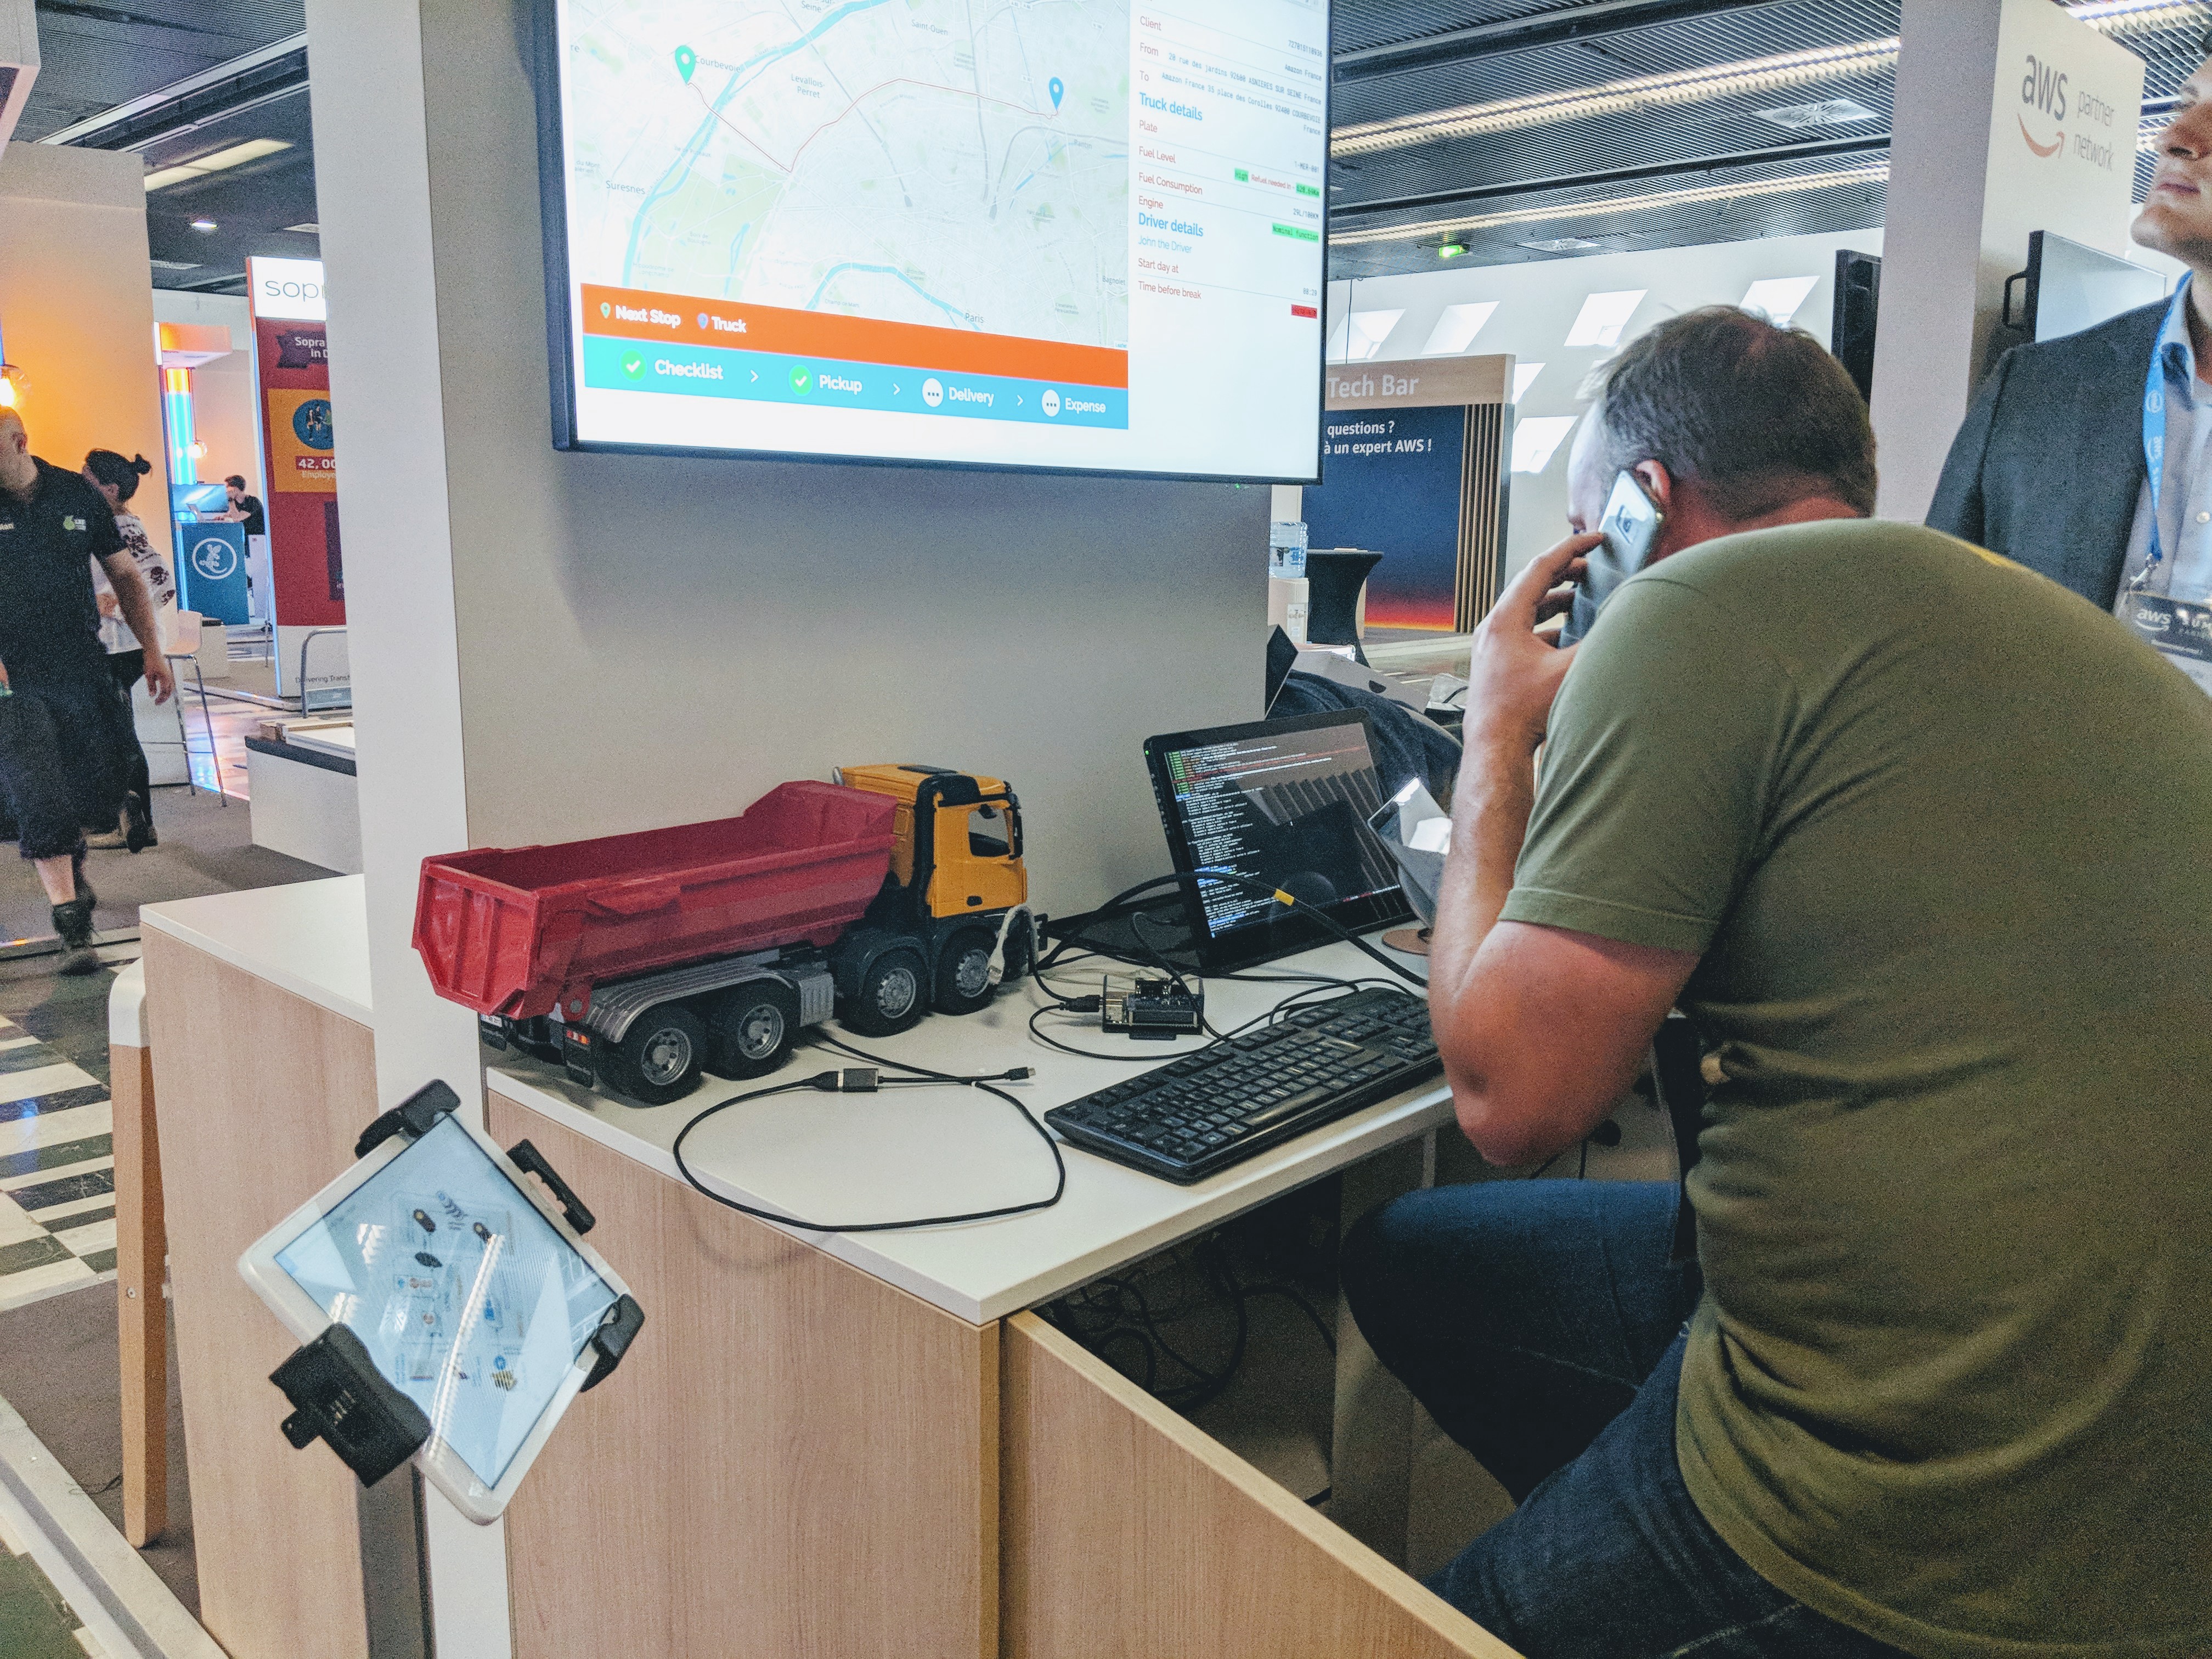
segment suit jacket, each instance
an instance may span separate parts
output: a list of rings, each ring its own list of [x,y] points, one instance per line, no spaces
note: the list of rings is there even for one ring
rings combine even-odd
[[[2168,306],[2161,301],[2075,335],[2008,350],[1986,378],[1949,453],[1927,521],[1929,526],[1989,549],[2046,575],[2106,610],[2114,605],[2146,471],[2142,410],[2147,374]]]

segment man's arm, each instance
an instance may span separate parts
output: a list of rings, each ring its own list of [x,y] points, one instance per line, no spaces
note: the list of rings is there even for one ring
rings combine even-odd
[[[1453,844],[1441,888],[1431,961],[1431,1015],[1461,1127],[1486,1160],[1504,1166],[1540,1160],[1583,1139],[1632,1081],[1650,1040],[1698,960],[1693,953],[1631,945],[1567,929],[1499,921],[1534,807],[1534,756],[1546,736],[1552,703],[1577,649],[1556,650],[1534,635],[1535,624],[1571,601],[1571,591],[1559,588],[1598,538],[1576,537],[1532,562],[1508,588],[1478,632],[1471,671],[1466,757],[1455,792]]]
[[[101,561],[125,619],[144,650],[144,673],[149,688],[157,705],[167,702],[174,690],[173,677],[164,657],[166,647],[150,593],[128,550],[109,555]]]

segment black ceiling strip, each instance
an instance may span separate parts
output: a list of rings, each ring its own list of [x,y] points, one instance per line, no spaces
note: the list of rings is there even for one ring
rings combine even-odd
[[[1570,9],[1445,32],[1389,45],[1338,53],[1332,59],[1337,84],[1368,80],[1437,65],[1607,37],[1664,24],[1757,9],[1789,3],[1785,0],[1593,0]]]
[[[119,26],[154,28],[211,38],[236,40],[244,38],[228,31],[209,29],[104,5],[84,3],[80,0],[34,0],[34,10],[50,15],[100,21]]]
[[[167,138],[177,137],[267,103],[308,90],[307,52],[303,48],[261,64],[230,80],[204,87],[169,101],[139,111],[70,141],[76,146],[115,150],[139,150]]]
[[[261,92],[247,94],[191,114],[179,112],[157,129],[136,134],[125,143],[102,143],[101,148],[139,150],[228,120],[257,108],[309,92],[308,80],[304,76]]]
[[[1741,151],[1611,170],[1504,183],[1355,204],[1332,204],[1331,222],[1396,211],[1431,208],[1559,190],[1678,176],[1690,173],[1827,158],[1887,150],[1892,140],[1887,134],[1754,150]]]

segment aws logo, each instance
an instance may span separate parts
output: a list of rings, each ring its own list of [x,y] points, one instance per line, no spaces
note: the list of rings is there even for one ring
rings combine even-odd
[[[2064,72],[2030,53],[2022,85],[2023,108],[2035,110],[2040,118],[2057,123],[2064,123],[2069,112],[2068,94],[2069,76]],[[2048,144],[2039,141],[2021,112],[2017,118],[2024,141],[2035,155],[2046,159],[2057,156],[2065,146],[2066,134],[2061,126]]]

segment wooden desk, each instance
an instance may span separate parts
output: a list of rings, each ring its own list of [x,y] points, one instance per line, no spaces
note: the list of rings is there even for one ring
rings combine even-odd
[[[329,1455],[294,1453],[277,1430],[286,1403],[266,1379],[295,1345],[237,1274],[240,1251],[350,1163],[357,1133],[376,1114],[362,880],[351,878],[146,907],[142,924],[160,1159],[203,1624],[234,1659],[366,1659],[368,1649],[355,1477]]]
[[[1027,1216],[925,1231],[821,1236],[763,1223],[714,1204],[682,1182],[666,1148],[700,1108],[769,1082],[710,1085],[670,1107],[637,1109],[570,1086],[556,1068],[521,1060],[493,1067],[487,1118],[498,1140],[533,1139],[601,1217],[596,1243],[636,1290],[648,1323],[614,1384],[579,1400],[507,1514],[517,1659],[580,1659],[617,1650],[700,1659],[733,1654],[1097,1659],[1339,1659],[1346,1655],[1507,1656],[1510,1650],[1250,1466],[1024,1310],[1449,1120],[1441,1085],[1366,1109],[1189,1188],[1175,1187],[1068,1148],[1069,1188],[1060,1206]],[[1050,1190],[1050,1158],[1002,1103],[973,1091],[790,1095],[721,1115],[686,1143],[687,1161],[713,1190],[799,1215],[846,1221],[982,1207]],[[1127,1065],[1060,1055],[1028,1040],[1029,993],[1018,987],[976,1017],[935,1019],[865,1050],[947,1072],[1036,1066],[1023,1097],[1036,1113],[1133,1073]],[[1217,1024],[1258,1014],[1282,988],[1214,982],[1207,989]],[[1327,972],[1358,972],[1365,960],[1339,945],[1309,958]],[[803,1050],[786,1075],[804,1076],[836,1060]]]

